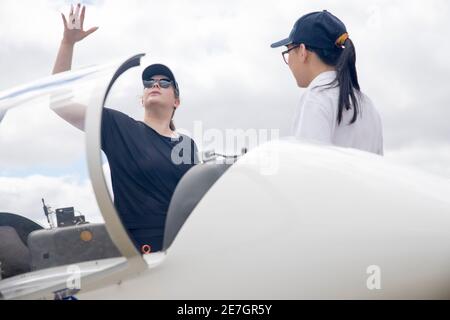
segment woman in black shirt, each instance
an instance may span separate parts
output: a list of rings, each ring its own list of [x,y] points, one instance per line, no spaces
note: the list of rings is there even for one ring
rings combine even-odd
[[[176,186],[183,175],[198,162],[195,142],[188,137],[177,133],[172,119],[180,103],[180,91],[174,75],[168,67],[160,64],[155,64],[146,68],[141,76],[144,88],[142,102],[145,112],[143,121],[138,121],[118,111],[106,107],[103,111],[101,135],[102,139],[102,149],[108,158],[110,166],[115,205],[124,225],[137,248],[141,249],[144,245],[149,245],[152,252],[160,251],[162,247],[166,215],[170,201]],[[52,74],[63,72],[71,69],[74,45],[98,29],[93,27],[87,31],[83,30],[85,7],[80,5],[72,9],[68,21],[63,14],[64,34]],[[80,129],[84,129],[84,109],[80,113],[58,113],[64,119]]]

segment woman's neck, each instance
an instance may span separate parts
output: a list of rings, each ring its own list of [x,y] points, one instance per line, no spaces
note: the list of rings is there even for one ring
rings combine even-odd
[[[320,64],[316,66],[313,69],[311,73],[310,82],[310,83],[317,77],[321,74],[325,72],[334,71],[336,71],[336,68],[332,66],[329,66],[324,64]]]
[[[170,119],[164,118],[164,119],[156,117],[153,115],[151,115],[146,112],[144,118],[144,123],[151,127],[153,129],[161,135],[164,136],[168,137],[172,137],[174,133],[174,131],[170,129]]]

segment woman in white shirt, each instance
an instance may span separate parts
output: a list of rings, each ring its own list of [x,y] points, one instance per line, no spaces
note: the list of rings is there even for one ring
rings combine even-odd
[[[344,147],[354,148],[378,154],[383,156],[383,140],[381,119],[377,111],[369,98],[361,92],[357,76],[355,47],[350,39],[345,26],[338,18],[326,11],[309,13],[297,20],[288,38],[272,44],[272,48],[286,46],[287,50],[282,53],[284,60],[291,70],[299,87],[307,89],[301,99],[300,105],[294,118],[293,135],[300,139],[308,139]]]

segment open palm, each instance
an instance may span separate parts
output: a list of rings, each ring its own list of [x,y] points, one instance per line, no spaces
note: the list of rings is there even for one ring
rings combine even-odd
[[[65,15],[61,13],[63,19],[64,27],[64,41],[73,44],[82,40],[94,32],[98,29],[98,27],[94,27],[86,31],[84,29],[84,23],[86,8],[84,5],[81,9],[81,4],[78,4],[75,9],[72,5],[68,20]]]

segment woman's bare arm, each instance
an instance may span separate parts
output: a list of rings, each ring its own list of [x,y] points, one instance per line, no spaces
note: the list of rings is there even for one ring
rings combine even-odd
[[[71,70],[72,66],[73,56],[75,44],[90,35],[98,29],[98,26],[85,31],[84,30],[84,22],[86,10],[85,6],[81,7],[79,3],[75,9],[72,5],[68,21],[63,13],[62,15],[64,30],[63,39],[62,39],[54,66],[52,74],[56,74]],[[81,130],[84,130],[84,123],[86,108],[84,105],[74,103],[64,107],[52,108],[56,114],[74,126]]]
[[[94,27],[84,32],[84,23],[86,8],[87,7],[77,4],[75,11],[72,5],[68,22],[64,14],[61,14],[64,27],[64,32],[63,36],[53,70],[53,74],[55,74],[66,71],[71,70],[73,57],[74,47],[76,43],[82,40],[97,30],[98,30],[98,27]]]

